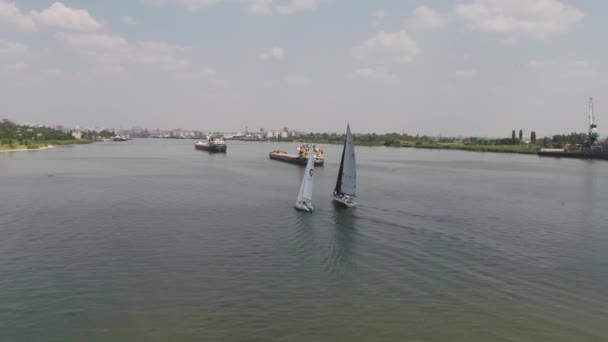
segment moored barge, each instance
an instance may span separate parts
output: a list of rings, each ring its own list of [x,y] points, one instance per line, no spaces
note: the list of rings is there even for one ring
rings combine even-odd
[[[315,166],[323,166],[324,162],[324,151],[316,146],[309,146],[308,144],[304,144],[297,147],[298,154],[291,154],[283,151],[275,150],[269,153],[269,158],[275,160],[281,161],[294,164],[305,165],[307,164],[309,150],[312,148],[315,154],[314,163]]]

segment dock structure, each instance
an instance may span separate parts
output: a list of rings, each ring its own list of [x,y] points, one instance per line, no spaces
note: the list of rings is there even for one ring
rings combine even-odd
[[[593,101],[593,98],[589,98],[589,129],[587,138],[580,148],[577,150],[567,150],[562,148],[558,149],[541,149],[538,153],[539,156],[546,157],[567,158],[590,159],[597,159],[608,160],[608,152],[604,149],[602,145],[598,144],[599,134],[595,121]]]

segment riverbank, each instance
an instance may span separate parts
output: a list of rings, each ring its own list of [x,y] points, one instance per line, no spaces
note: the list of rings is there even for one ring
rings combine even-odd
[[[383,146],[397,148],[409,148],[432,149],[461,150],[465,151],[480,152],[506,153],[527,154],[537,154],[540,149],[537,145],[494,145],[472,144],[445,142],[440,142],[402,141],[367,141],[355,140],[355,145],[360,146]],[[343,141],[308,138],[304,138],[292,141],[286,140],[278,140],[286,142],[299,142],[319,144],[343,144]]]
[[[436,149],[459,150],[475,152],[511,153],[522,154],[537,154],[540,150],[538,146],[532,145],[487,145],[471,144],[471,145],[456,143],[444,143],[422,144],[417,145],[413,143],[411,144],[404,144],[395,147],[423,148],[424,149]]]
[[[17,144],[0,144],[0,152],[12,152],[33,151],[37,151],[49,149],[61,145],[72,145],[89,144],[93,141],[85,140],[49,140],[45,141],[30,142],[29,141],[27,145],[23,144],[15,145]]]
[[[0,153],[7,152],[13,152],[32,151],[37,151],[49,149],[57,147],[53,145],[49,145],[45,147],[31,148],[23,148],[7,149],[3,149],[4,146],[0,146]]]

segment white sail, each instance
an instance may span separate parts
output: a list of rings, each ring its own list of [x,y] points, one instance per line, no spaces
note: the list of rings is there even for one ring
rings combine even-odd
[[[313,184],[314,166],[315,154],[312,148],[309,153],[306,169],[303,177],[298,196],[295,206],[299,209],[310,211],[312,211],[312,198]]]
[[[354,197],[356,196],[356,163],[353,137],[351,133],[349,125],[347,125],[346,137],[343,154],[344,156],[343,160],[343,164],[341,168],[342,172],[340,191],[340,193]]]
[[[306,181],[306,177],[303,177],[298,195],[296,202],[296,206],[298,203],[302,203],[303,201],[304,190]]]
[[[303,199],[308,201],[312,201],[313,180],[314,170],[314,163],[315,157],[314,148],[311,147],[309,151],[308,161],[307,162],[306,171],[304,175],[304,179],[305,185],[303,191]]]

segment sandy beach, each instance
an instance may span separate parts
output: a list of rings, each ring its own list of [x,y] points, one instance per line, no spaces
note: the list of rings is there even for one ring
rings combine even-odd
[[[37,151],[49,149],[57,147],[53,145],[47,145],[49,146],[42,147],[35,149],[26,149],[28,148],[16,149],[4,150],[0,150],[0,153],[7,152],[12,152],[31,151]]]

